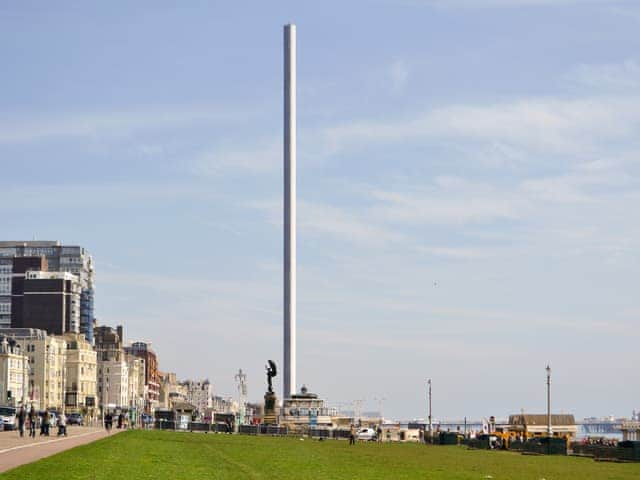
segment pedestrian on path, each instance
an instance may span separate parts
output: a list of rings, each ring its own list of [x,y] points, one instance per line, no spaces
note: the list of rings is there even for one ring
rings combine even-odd
[[[67,421],[66,416],[63,412],[61,414],[58,421],[58,436],[67,436],[66,425]]]
[[[19,411],[17,415],[19,431],[20,438],[24,436],[25,425],[26,419],[26,412],[24,406],[21,406]]]
[[[50,419],[50,415],[48,411],[46,409],[43,413],[42,418],[41,435],[48,436],[49,436]]]
[[[29,435],[31,438],[35,438],[36,434],[36,426],[38,418],[37,412],[35,410],[32,404],[31,407],[29,414]]]

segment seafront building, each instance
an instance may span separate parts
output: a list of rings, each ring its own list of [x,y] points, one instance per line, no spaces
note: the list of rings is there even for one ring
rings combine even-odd
[[[8,282],[8,290],[6,290],[6,296],[0,296],[0,310],[6,313],[0,316],[0,327],[5,328],[24,328],[22,327],[35,328],[27,325],[23,322],[24,306],[24,284],[27,271],[48,271],[48,265],[45,256],[25,256],[21,257],[12,257],[6,258],[0,257],[0,265],[2,265],[2,271],[9,271],[3,275]]]
[[[13,265],[9,273],[9,265],[15,258],[28,257],[45,257],[48,268],[38,270],[53,272],[66,272],[76,275],[79,286],[79,310],[78,331],[84,334],[89,342],[93,344],[94,300],[94,271],[93,258],[83,247],[62,245],[57,241],[0,241],[0,327],[30,327],[13,318],[20,313],[12,308],[11,296],[12,292]]]
[[[526,438],[533,436],[547,436],[550,422],[552,436],[562,437],[575,438],[577,431],[577,427],[574,416],[570,414],[552,414],[548,416],[545,414],[515,414],[509,416],[508,422],[510,431],[521,434]]]
[[[19,344],[15,339],[0,335],[0,398],[6,399],[6,405],[15,406],[26,403],[27,397],[26,392],[27,388],[28,366],[28,359],[24,354]]]
[[[97,355],[98,362],[107,360],[121,356],[123,353],[123,327],[120,325],[115,328],[107,326],[98,326],[95,330],[95,348]]]
[[[150,343],[142,342],[135,342],[130,345],[125,347],[124,350],[127,354],[143,359],[145,364],[145,384],[146,390],[145,407],[145,411],[149,413],[154,411],[158,407],[160,388],[160,381],[157,356]]]
[[[20,324],[14,321],[13,328],[35,328],[42,329],[53,335],[61,335],[67,332],[79,332],[80,326],[80,308],[81,288],[76,275],[66,272],[26,271],[22,294],[22,312],[20,312]]]
[[[97,396],[102,410],[119,408],[127,406],[129,402],[129,388],[128,367],[123,348],[123,327],[119,325],[116,329],[106,326],[100,326],[95,329],[95,347],[97,355]]]
[[[62,410],[64,402],[65,379],[66,342],[63,337],[50,335],[45,330],[26,328],[11,328],[0,331],[3,335],[13,338],[18,342],[22,350],[27,357],[30,368],[27,388],[28,402],[33,404],[38,409],[46,409]]]
[[[13,265],[13,257],[8,257],[10,258],[0,256],[0,328],[6,328],[11,326],[11,299],[12,287]]]
[[[198,412],[203,412],[207,409],[210,409],[213,405],[212,396],[213,398],[213,387],[209,380],[207,379],[197,381],[187,380],[180,383],[184,389],[186,402],[187,402],[194,406]]]
[[[98,363],[98,375],[97,379],[98,387],[98,394],[101,406],[107,410],[119,408],[126,408],[129,404],[129,373],[127,361],[122,356],[117,356],[119,357],[107,360],[100,360]]]
[[[143,413],[144,409],[146,395],[145,374],[145,364],[143,359],[131,355],[125,354],[128,370],[128,404],[127,406],[130,412],[130,418],[135,421],[139,413]]]
[[[66,408],[93,416],[97,405],[97,355],[91,344],[86,340],[83,334],[68,332],[63,337],[67,344],[66,359],[65,404]]]
[[[122,325],[114,328],[96,325],[93,308],[95,286],[93,258],[83,247],[64,245],[56,241],[0,241],[0,334],[8,337],[10,355],[18,355],[20,349],[27,358],[23,365],[22,377],[15,371],[16,359],[7,360],[8,378],[0,386],[14,402],[19,394],[38,408],[68,409],[92,415],[103,405],[109,405],[135,412],[153,412],[160,403],[160,381],[157,356],[149,343],[139,341],[125,347]],[[186,399],[186,390],[178,386],[174,375],[173,382],[164,391],[163,404],[170,405],[171,400]],[[203,395],[195,386],[189,394],[197,403],[205,406],[211,403],[206,386],[200,385],[205,391]],[[16,378],[21,378],[25,386],[19,388]],[[18,344],[10,344],[13,338]]]
[[[163,409],[167,409],[172,408],[171,398],[178,396],[178,389],[181,388],[177,380],[177,376],[175,372],[158,372],[159,378],[159,393],[158,408]],[[186,401],[186,398],[181,398],[181,401]]]
[[[214,395],[212,398],[212,406],[211,411],[218,413],[237,413],[239,410],[239,405],[237,401],[230,397],[225,397]]]
[[[80,297],[81,289],[77,276],[68,272],[48,272],[48,263],[45,256],[26,256],[24,257],[13,257],[10,262],[12,267],[10,297],[10,306],[4,310],[10,312],[10,326],[14,328],[35,328],[45,330],[49,333],[60,335],[69,331],[78,333],[80,326]],[[5,258],[2,263],[8,265],[9,261]]]
[[[283,425],[292,426],[310,425],[315,426],[328,426],[332,424],[331,410],[325,407],[324,400],[318,397],[318,395],[308,391],[307,387],[303,385],[299,393],[294,394],[283,401],[279,423]]]

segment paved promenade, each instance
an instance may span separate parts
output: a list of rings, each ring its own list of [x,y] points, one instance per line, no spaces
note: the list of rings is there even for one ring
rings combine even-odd
[[[37,434],[35,439],[28,438],[28,431],[22,439],[16,431],[0,431],[0,473],[24,464],[33,462],[42,458],[47,457],[71,448],[98,440],[109,435],[103,428],[70,426],[66,437],[57,437],[57,428],[51,428],[51,436],[47,437]],[[113,429],[111,435],[115,434],[119,430]]]

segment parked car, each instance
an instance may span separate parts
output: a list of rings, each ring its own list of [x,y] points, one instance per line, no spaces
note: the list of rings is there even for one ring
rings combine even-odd
[[[140,418],[141,418],[141,422],[145,425],[152,424],[154,423],[154,417],[148,414],[143,413]]]
[[[0,427],[4,430],[16,430],[16,408],[8,406],[0,406]]]
[[[70,425],[77,425],[81,426],[84,425],[84,421],[83,417],[80,413],[76,412],[71,412],[67,417],[67,424]]]
[[[376,433],[375,429],[371,428],[362,428],[357,431],[356,435],[356,439],[359,440],[368,441],[372,441],[376,440]]]

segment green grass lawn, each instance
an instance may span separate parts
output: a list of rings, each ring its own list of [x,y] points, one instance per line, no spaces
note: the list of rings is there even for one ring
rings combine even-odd
[[[468,479],[561,480],[572,479],[587,480],[640,479],[640,464],[616,464],[595,462],[591,459],[566,457],[525,456],[512,452],[468,450],[464,447],[446,447],[411,444],[391,444],[359,443],[351,448],[346,441],[317,441],[306,439],[261,437],[145,431],[129,431],[83,446],[1,474],[0,479],[29,480],[94,480],[149,479],[159,480],[196,479],[395,479]]]

